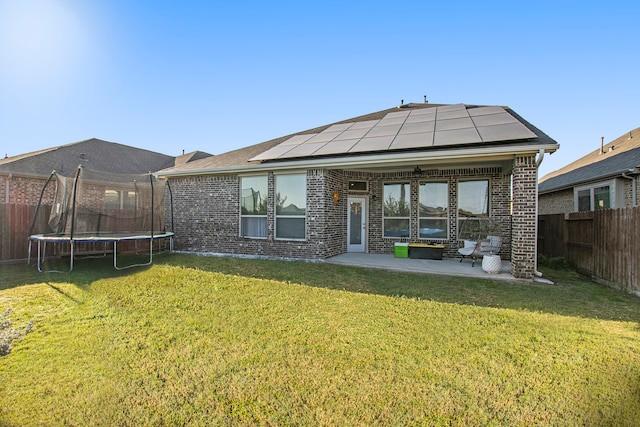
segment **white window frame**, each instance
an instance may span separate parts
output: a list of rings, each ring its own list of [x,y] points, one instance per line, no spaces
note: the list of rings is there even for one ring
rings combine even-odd
[[[105,209],[135,211],[138,207],[138,194],[134,191],[126,190],[106,189],[105,192]],[[118,207],[109,207],[107,204],[107,193],[116,193],[118,199],[117,204],[118,202]],[[129,193],[133,193],[133,206],[125,206],[125,195],[131,194]]]
[[[275,239],[277,240],[298,241],[306,241],[308,220],[307,219],[307,199],[308,195],[307,182],[307,174],[305,170],[304,172],[300,172],[287,174],[278,174],[274,175],[274,192],[273,203]],[[305,207],[304,205],[305,215],[279,215],[278,212],[277,202],[278,188],[278,177],[291,176],[293,175],[298,175],[304,178],[304,193]],[[278,228],[278,219],[304,219],[304,236],[300,237],[279,237]]]
[[[239,204],[240,213],[239,232],[240,237],[250,239],[266,239],[268,232],[268,210],[264,215],[246,214],[242,214],[243,200],[243,196],[242,192],[243,188],[243,179],[252,178],[264,178],[266,186],[265,189],[266,194],[264,196],[268,204],[268,175],[246,175],[244,176],[240,176],[239,195],[240,199]],[[249,235],[244,232],[243,225],[243,218],[264,218],[264,235],[262,236]]]
[[[614,179],[605,181],[602,181],[578,187],[574,187],[574,211],[579,213],[579,201],[578,194],[583,191],[588,190],[590,195],[590,211],[596,210],[595,204],[594,189],[609,186],[609,194],[610,208],[613,209],[624,205],[624,188],[618,188],[618,180]],[[623,200],[619,200],[621,196]]]
[[[383,182],[383,195],[382,224],[382,228],[383,238],[392,239],[411,238],[411,208],[412,210],[411,201],[411,181],[390,181],[388,182]],[[385,213],[385,208],[384,208],[386,201],[385,189],[387,185],[408,185],[408,193],[405,198],[408,203],[407,216],[386,216]],[[408,220],[408,236],[387,236],[386,220]]]
[[[449,210],[450,212],[449,203],[449,182],[441,180],[436,180],[432,181],[422,181],[418,183],[418,238],[425,240],[448,240],[449,236]],[[420,197],[421,195],[421,190],[423,185],[428,185],[431,184],[444,184],[446,187],[446,197],[445,206],[446,210],[445,212],[445,216],[421,216],[421,210],[420,208],[422,201]],[[439,220],[445,222],[445,237],[422,237],[420,234],[421,224],[421,220]]]
[[[474,221],[478,221],[491,218],[491,187],[492,183],[490,178],[471,178],[469,179],[465,179],[457,181],[456,190],[456,211],[457,225],[458,235],[460,235],[461,227],[462,223],[467,220]],[[470,217],[464,216],[460,217],[460,209],[461,193],[460,188],[461,184],[467,183],[470,182],[486,182],[487,186],[486,203],[487,203],[486,210],[487,210],[486,217],[482,216],[477,217],[471,216]]]

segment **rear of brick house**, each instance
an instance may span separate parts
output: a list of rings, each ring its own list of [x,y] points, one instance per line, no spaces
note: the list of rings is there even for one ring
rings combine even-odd
[[[537,162],[542,155],[556,151],[558,144],[507,107],[458,105],[404,104],[397,107],[323,126],[161,171],[157,174],[168,178],[172,194],[164,200],[172,200],[175,249],[186,252],[225,254],[303,259],[324,259],[347,252],[393,253],[395,242],[411,242],[444,245],[444,257],[457,257],[462,223],[482,218],[496,223],[503,238],[502,257],[511,260],[513,277],[532,278],[535,270],[537,174]]]

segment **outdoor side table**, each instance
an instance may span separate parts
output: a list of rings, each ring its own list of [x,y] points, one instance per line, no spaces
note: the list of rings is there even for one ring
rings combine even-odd
[[[501,259],[499,255],[483,255],[482,268],[484,272],[491,274],[495,274],[500,273],[502,268],[502,264]]]

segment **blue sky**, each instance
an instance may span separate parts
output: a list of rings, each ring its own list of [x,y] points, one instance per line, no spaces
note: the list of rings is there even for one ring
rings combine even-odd
[[[94,137],[172,155],[198,150],[215,154],[352,117],[396,106],[401,102],[422,102],[425,94],[431,103],[507,105],[561,144],[559,152],[545,158],[540,170],[542,175],[599,148],[601,136],[608,142],[640,126],[640,39],[636,24],[640,15],[639,2],[619,1],[598,2],[548,1],[526,2],[344,1],[303,2],[213,1],[150,2],[137,0],[0,0],[0,155],[14,155]]]

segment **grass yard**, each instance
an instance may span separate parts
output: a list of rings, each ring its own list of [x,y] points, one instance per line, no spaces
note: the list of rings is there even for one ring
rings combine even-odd
[[[190,425],[547,425],[632,426],[640,421],[640,299],[605,288],[567,271],[544,271],[558,280],[556,286],[390,272],[316,263],[217,258],[169,254],[156,257],[152,267],[115,272],[109,260],[77,262],[73,274],[40,273],[25,265],[0,265],[0,311],[11,308],[10,319],[16,329],[34,321],[33,332],[13,341],[10,354],[0,357],[0,425],[16,426],[45,425],[91,426]]]

